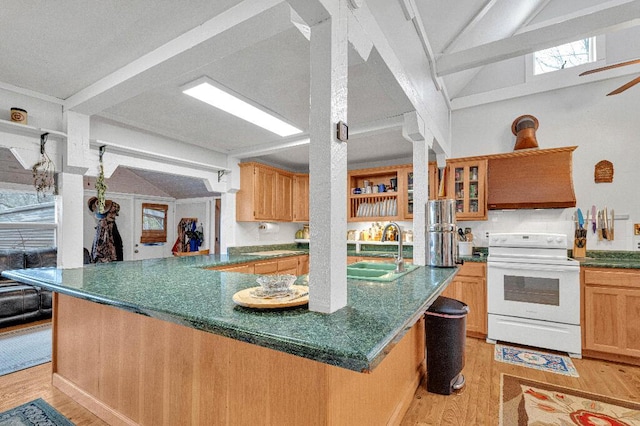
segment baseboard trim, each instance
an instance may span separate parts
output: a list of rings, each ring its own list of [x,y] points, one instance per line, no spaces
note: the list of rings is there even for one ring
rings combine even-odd
[[[390,417],[387,423],[388,426],[395,426],[400,425],[404,417],[408,411],[417,390],[420,384],[423,380],[425,376],[422,371],[421,374],[416,376],[413,381],[412,385],[406,388],[404,394]]]
[[[139,424],[98,400],[95,397],[79,388],[73,383],[56,373],[53,373],[52,382],[53,386],[63,392],[85,408],[110,425],[115,426],[136,426]]]
[[[640,358],[635,357],[631,356],[618,354],[614,354],[592,350],[588,350],[583,348],[582,353],[583,358],[592,358],[606,361],[610,361],[620,363],[628,364],[636,366],[640,366]]]

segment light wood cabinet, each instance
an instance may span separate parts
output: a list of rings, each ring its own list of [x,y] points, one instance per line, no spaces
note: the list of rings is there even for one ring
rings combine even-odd
[[[293,221],[293,189],[292,185],[293,179],[292,175],[278,172],[276,178],[277,185],[276,188],[276,220],[280,221],[289,222]]]
[[[208,268],[208,269],[227,272],[246,273],[264,275],[281,274],[302,275],[308,273],[309,265],[308,255],[301,255],[297,256],[292,256],[281,258],[269,259],[230,265],[226,265]]]
[[[583,355],[616,361],[630,362],[640,366],[640,271],[626,269],[582,268],[582,313]]]
[[[487,214],[486,192],[487,188],[486,181],[487,177],[487,160],[478,159],[469,161],[461,160],[447,160],[447,178],[448,182],[447,191],[447,197],[455,199],[456,205],[456,220],[487,220]]]
[[[409,164],[390,166],[349,171],[348,180],[348,221],[378,221],[411,220],[413,216],[413,166]],[[437,193],[438,180],[437,166],[433,163],[429,163],[429,198],[434,200]],[[353,192],[355,188],[365,189],[368,183],[371,187],[373,192],[357,194]],[[386,192],[380,192],[379,188],[376,188],[378,192],[374,192],[374,188],[381,184],[384,185]]]
[[[469,312],[466,323],[467,331],[467,335],[473,337],[485,338],[487,334],[487,304],[486,281],[486,263],[468,262],[461,266],[460,270],[449,285],[442,294],[443,296],[455,299],[461,301],[469,306]]]
[[[406,197],[406,192],[404,188],[400,188],[399,184],[402,179],[400,172],[406,169],[406,165],[354,170],[348,173],[347,221],[351,222],[358,221],[384,221],[401,220],[404,216],[404,204]],[[371,193],[354,194],[354,189],[359,188],[364,190],[368,185],[371,189]],[[382,193],[377,187],[382,184],[386,188]]]
[[[309,174],[297,174],[293,176],[293,222],[309,222]]]
[[[308,274],[309,272],[309,255],[300,255],[302,256],[298,256],[298,268],[297,275],[301,275]]]
[[[292,221],[292,180],[293,174],[279,169],[257,163],[240,163],[240,189],[236,196],[236,221]]]
[[[232,272],[243,273],[254,274],[254,265],[251,263],[244,263],[242,264],[238,264],[220,267],[207,268],[209,269],[227,272]]]

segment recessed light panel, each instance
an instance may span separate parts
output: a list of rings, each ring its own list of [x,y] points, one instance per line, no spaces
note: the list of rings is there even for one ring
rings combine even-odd
[[[202,81],[202,82],[190,88],[182,91],[186,94],[235,116],[257,125],[278,135],[284,137],[302,133],[302,130],[295,127],[232,94],[213,84],[208,81]]]

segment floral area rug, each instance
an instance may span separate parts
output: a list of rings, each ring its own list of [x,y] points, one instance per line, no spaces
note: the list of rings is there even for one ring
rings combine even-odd
[[[500,426],[540,425],[551,426],[585,425],[640,426],[640,404],[567,388],[508,375],[501,374]]]
[[[496,344],[494,352],[494,359],[498,361],[561,374],[574,377],[579,377],[576,369],[573,363],[569,357],[509,346]]]
[[[0,414],[0,425],[5,426],[73,426],[74,424],[43,400],[38,399],[4,412]]]

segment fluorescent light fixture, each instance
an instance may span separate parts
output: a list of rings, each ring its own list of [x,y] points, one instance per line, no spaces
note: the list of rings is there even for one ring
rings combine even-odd
[[[301,130],[268,113],[244,100],[240,99],[239,95],[229,93],[228,89],[222,89],[205,78],[197,81],[201,82],[187,89],[183,90],[184,93],[208,104],[263,128],[284,137],[302,133]]]

